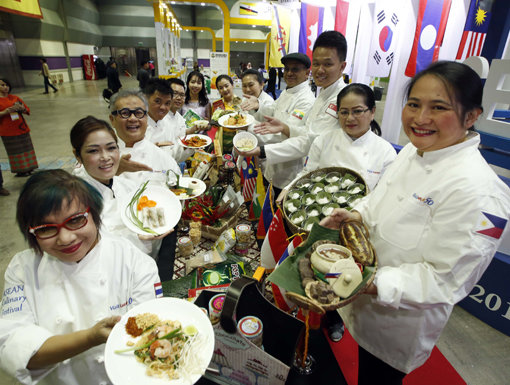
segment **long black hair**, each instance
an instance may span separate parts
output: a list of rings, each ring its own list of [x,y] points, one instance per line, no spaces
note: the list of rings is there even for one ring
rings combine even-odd
[[[188,74],[186,82],[185,99],[185,104],[186,104],[190,101],[190,97],[189,84],[193,77],[194,76],[198,77],[202,83],[202,87],[198,95],[199,101],[199,105],[201,106],[205,106],[209,103],[209,99],[208,99],[205,87],[205,80],[204,76],[201,72],[197,71],[193,71]]]

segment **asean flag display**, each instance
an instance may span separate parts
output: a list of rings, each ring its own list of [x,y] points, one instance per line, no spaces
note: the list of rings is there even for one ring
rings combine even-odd
[[[305,3],[301,3],[300,23],[299,46],[299,52],[307,55],[312,61],[312,55],[313,45],[318,35],[320,35],[323,31],[324,8],[315,6]]]
[[[334,29],[339,32],[346,36],[347,22],[349,8],[349,4],[347,1],[341,0],[337,0],[337,3],[335,13],[335,24]]]
[[[471,1],[462,37],[457,54],[456,60],[463,60],[472,56],[480,56],[485,40],[491,16],[492,0],[471,0]]]
[[[451,0],[420,0],[418,15],[413,45],[408,63],[405,72],[406,76],[411,77],[425,68],[432,62],[437,61],[440,46],[442,43],[451,4]]]
[[[281,211],[278,209],[275,214],[271,223],[265,239],[261,248],[261,260],[260,265],[267,269],[273,269],[288,246],[287,233],[286,233]]]

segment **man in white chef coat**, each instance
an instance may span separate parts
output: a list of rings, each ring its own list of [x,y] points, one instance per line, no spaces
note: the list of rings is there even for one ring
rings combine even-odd
[[[264,121],[264,116],[273,117],[288,125],[303,126],[304,117],[311,109],[315,101],[315,96],[309,85],[309,74],[311,62],[307,55],[300,53],[292,53],[283,57],[281,61],[284,66],[284,77],[287,87],[274,103],[263,103],[255,96],[244,95],[244,100],[241,105],[241,109],[252,111],[257,121]],[[267,182],[272,181],[276,197],[281,191],[303,168],[304,158],[293,160],[276,164],[264,165],[264,177]],[[259,144],[264,145],[282,142],[290,138],[283,133],[274,133],[276,134],[257,135]],[[248,131],[254,132],[251,126]]]
[[[338,94],[345,85],[343,81],[342,74],[346,64],[345,60],[347,49],[347,43],[345,37],[338,31],[327,31],[320,34],[314,43],[312,63],[312,75],[316,85],[321,88],[320,92],[309,112],[304,116],[304,125],[289,124],[272,117],[266,117],[266,122],[262,123],[253,131],[258,134],[272,134],[281,132],[290,138],[282,142],[260,146],[249,152],[241,154],[247,156],[257,155],[262,159],[266,158],[267,165],[277,164],[306,157],[313,141],[320,133],[329,128],[340,128],[338,122],[336,100]]]

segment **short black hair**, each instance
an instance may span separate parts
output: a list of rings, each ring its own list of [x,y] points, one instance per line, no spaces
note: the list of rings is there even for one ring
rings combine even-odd
[[[352,83],[342,89],[337,96],[337,109],[340,110],[341,100],[346,96],[351,93],[353,93],[362,97],[366,106],[372,111],[376,106],[375,94],[372,89],[368,86],[364,84],[358,83]],[[378,123],[373,119],[370,124],[370,127],[373,132],[380,136],[381,134],[381,129]]]
[[[0,81],[2,81],[9,87],[9,91],[7,92],[10,92],[12,88],[12,87],[9,81],[5,78],[0,78]]]
[[[168,81],[158,78],[150,78],[147,82],[143,90],[144,94],[148,97],[152,95],[157,91],[163,95],[171,95],[173,98],[173,91]]]
[[[101,130],[104,130],[111,134],[116,143],[118,143],[118,139],[115,131],[107,121],[95,118],[95,117],[90,115],[86,117],[79,120],[72,128],[70,134],[70,140],[75,153],[76,157],[80,157],[82,147],[87,137],[93,132]]]
[[[231,85],[233,85],[233,81],[231,77],[230,76],[225,74],[220,74],[216,79],[215,83],[216,87],[218,87],[218,83],[222,80],[225,79],[229,81]]]
[[[250,75],[254,75],[256,78],[259,84],[264,84],[265,81],[262,74],[258,70],[252,69],[248,69],[241,74],[241,79],[242,79],[246,76]]]
[[[17,203],[17,211],[16,216],[18,225],[24,237],[28,242],[30,247],[39,255],[43,254],[35,236],[29,232],[29,227],[34,227],[43,224],[45,218],[55,212],[62,210],[64,203],[70,204],[73,200],[77,200],[85,206],[89,207],[92,218],[99,231],[101,224],[101,214],[103,207],[103,200],[101,194],[92,186],[79,177],[72,175],[61,169],[38,171],[28,179],[21,191]]]
[[[167,81],[170,87],[172,84],[176,84],[182,86],[184,88],[186,88],[185,84],[181,79],[177,78],[171,78],[167,80]]]
[[[142,60],[140,66],[142,66],[142,67],[149,62],[147,60],[143,60],[143,62]]]
[[[341,62],[345,61],[346,57],[347,49],[347,42],[343,34],[337,31],[325,31],[318,36],[315,42],[313,48],[313,52],[317,47],[334,48],[337,52],[338,57]]]

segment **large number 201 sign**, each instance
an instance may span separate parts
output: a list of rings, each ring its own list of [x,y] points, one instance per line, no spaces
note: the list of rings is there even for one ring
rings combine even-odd
[[[489,293],[486,295],[484,287],[478,285],[474,286],[472,294],[468,296],[475,301],[480,304],[484,304],[487,309],[493,312],[501,311],[501,316],[509,320],[510,320],[510,302],[503,303],[503,302],[499,295],[493,293]],[[479,290],[476,292],[474,291]]]

